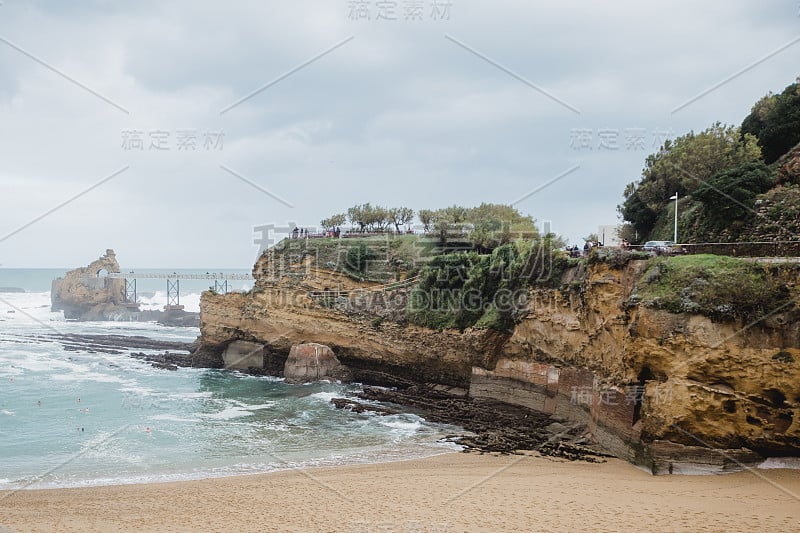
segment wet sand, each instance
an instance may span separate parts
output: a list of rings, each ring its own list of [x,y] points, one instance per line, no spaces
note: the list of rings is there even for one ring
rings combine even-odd
[[[800,470],[759,470],[722,476],[653,476],[617,459],[595,464],[532,456],[505,456],[453,453],[420,460],[384,464],[298,470],[229,478],[159,484],[6,492],[0,492],[0,526],[15,531],[229,531],[418,532],[509,531],[800,531]]]

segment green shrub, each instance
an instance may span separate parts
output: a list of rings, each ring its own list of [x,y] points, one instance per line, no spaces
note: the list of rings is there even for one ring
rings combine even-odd
[[[759,319],[772,312],[789,304],[791,296],[787,288],[771,279],[760,265],[740,259],[706,254],[651,259],[651,263],[638,284],[630,303],[640,302],[645,306],[662,309],[675,313],[693,313],[705,315],[717,320],[740,320],[747,322]]]
[[[476,327],[504,330],[512,328],[524,308],[528,287],[535,286],[558,287],[569,262],[568,258],[558,250],[553,250],[549,238],[541,241],[508,243],[498,247],[490,254],[481,255],[475,252],[465,252],[434,257],[423,270],[419,282],[410,295],[407,316],[412,323],[437,330],[452,328],[463,330],[469,327]]]
[[[374,254],[370,248],[364,243],[360,243],[349,248],[346,254],[346,266],[348,270],[355,271],[361,273],[365,273],[367,267],[368,261],[374,257]]]

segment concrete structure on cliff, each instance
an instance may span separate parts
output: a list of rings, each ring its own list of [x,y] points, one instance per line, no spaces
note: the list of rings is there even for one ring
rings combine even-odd
[[[796,300],[754,324],[716,322],[704,316],[632,305],[631,298],[648,262],[633,259],[621,267],[583,263],[565,272],[560,289],[530,289],[527,313],[510,333],[479,329],[434,331],[408,324],[404,319],[409,286],[386,292],[377,283],[359,282],[315,262],[314,255],[287,248],[281,257],[290,267],[275,276],[276,253],[264,254],[254,266],[255,287],[251,293],[222,295],[205,292],[201,301],[202,351],[220,355],[233,342],[243,340],[263,349],[261,370],[280,375],[293,344],[313,342],[329,345],[357,381],[399,386],[417,383],[442,384],[462,393],[529,407],[587,423],[599,443],[618,456],[651,469],[655,473],[735,470],[759,462],[766,456],[800,455],[800,316]],[[786,277],[784,281],[796,295],[797,274],[794,270],[772,275]],[[347,293],[348,297],[318,298],[334,287]],[[383,294],[359,300],[358,294]]]

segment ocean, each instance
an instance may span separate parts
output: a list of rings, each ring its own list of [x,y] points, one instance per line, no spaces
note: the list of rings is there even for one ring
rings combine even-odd
[[[159,370],[125,353],[107,354],[64,345],[53,335],[74,334],[143,336],[161,340],[192,342],[199,334],[199,329],[167,327],[153,323],[65,321],[62,314],[50,312],[50,281],[66,273],[66,269],[0,269],[0,287],[16,287],[26,292],[0,292],[0,489],[43,488],[160,482],[246,474],[301,467],[394,461],[446,453],[459,448],[444,438],[460,428],[429,422],[412,412],[393,415],[358,414],[334,408],[329,399],[336,397],[355,398],[359,384],[325,383],[289,386],[280,379],[218,370],[181,368],[176,371]],[[158,280],[139,280],[138,289],[145,308],[157,309],[165,304],[166,284]],[[208,281],[181,281],[181,302],[189,312],[199,310],[199,293],[208,287]],[[249,289],[249,282],[234,282],[233,289]]]

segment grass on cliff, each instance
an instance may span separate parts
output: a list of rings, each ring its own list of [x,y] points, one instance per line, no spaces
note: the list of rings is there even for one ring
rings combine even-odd
[[[637,286],[631,302],[675,313],[691,313],[704,315],[720,321],[739,319],[746,322],[756,320],[782,307],[787,307],[792,297],[787,287],[770,276],[762,266],[753,262],[730,257],[705,254],[699,255],[653,258]]]

